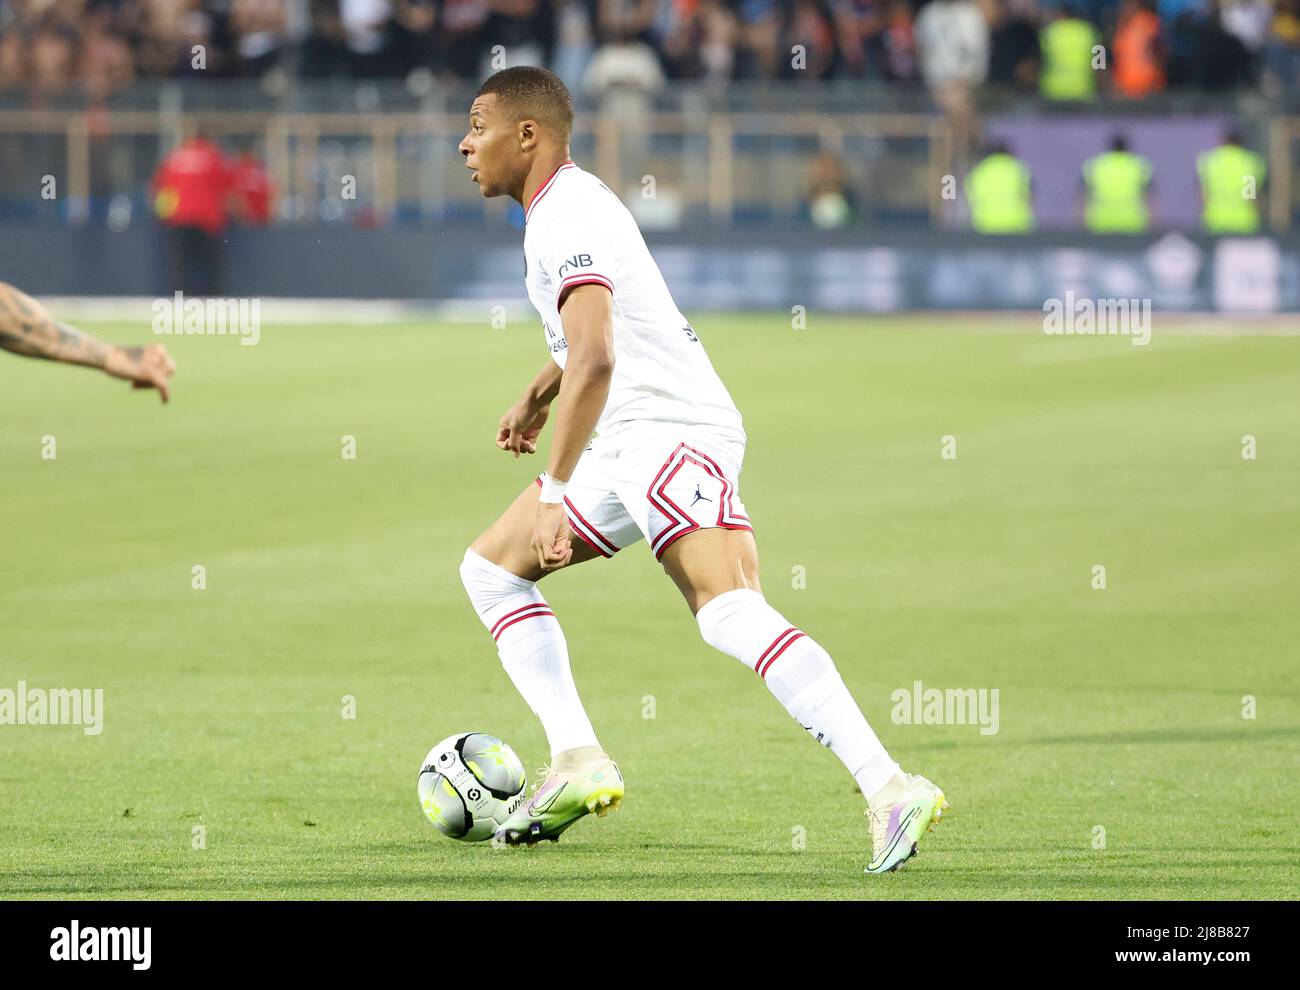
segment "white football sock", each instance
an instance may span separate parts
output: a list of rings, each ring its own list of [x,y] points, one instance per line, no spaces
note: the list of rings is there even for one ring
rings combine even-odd
[[[566,640],[556,618],[533,581],[520,577],[468,548],[459,572],[475,611],[494,638],[502,665],[523,698],[541,721],[553,756],[566,750],[599,745],[572,678]]]
[[[702,606],[696,616],[704,641],[753,668],[788,712],[822,744],[829,747],[851,772],[866,798],[876,793],[900,771],[859,710],[826,650],[773,609],[759,592],[749,589],[737,589],[718,595]]]

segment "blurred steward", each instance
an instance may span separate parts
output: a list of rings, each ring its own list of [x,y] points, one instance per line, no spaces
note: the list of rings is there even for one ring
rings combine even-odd
[[[1150,223],[1149,197],[1152,177],[1152,165],[1147,159],[1132,152],[1124,135],[1118,134],[1113,137],[1109,150],[1088,159],[1082,167],[1085,198],[1084,221],[1088,230],[1097,233],[1119,233],[1134,234],[1146,231]]]
[[[1022,233],[1031,231],[1034,226],[1031,174],[1026,166],[1015,157],[1005,143],[997,142],[990,147],[989,152],[966,176],[964,187],[970,210],[973,229],[981,233],[998,234]]]
[[[1198,156],[1197,167],[1201,186],[1204,226],[1209,233],[1253,233],[1258,230],[1260,222],[1257,198],[1266,176],[1266,165],[1261,157],[1243,147],[1240,137],[1234,132],[1229,132],[1218,147]]]
[[[230,167],[231,208],[235,218],[242,226],[255,227],[266,226],[270,221],[273,198],[273,187],[265,164],[255,155],[251,141],[243,144],[237,157]]]
[[[197,295],[220,295],[224,279],[224,255],[222,237],[227,224],[233,173],[220,148],[203,134],[195,134],[164,156],[151,182],[150,189],[157,215],[167,231],[171,288]]]
[[[1101,43],[1094,24],[1080,18],[1074,6],[1068,3],[1051,11],[1050,20],[1040,31],[1040,44],[1042,55],[1042,68],[1039,82],[1041,95],[1049,100],[1072,101],[1086,101],[1094,99],[1096,94],[1096,80],[1093,65],[1093,48]]]
[[[1123,0],[1119,11],[1118,20],[1112,43],[1112,81],[1117,94],[1131,98],[1141,98],[1165,88],[1165,51],[1161,36],[1161,25],[1152,0]]]

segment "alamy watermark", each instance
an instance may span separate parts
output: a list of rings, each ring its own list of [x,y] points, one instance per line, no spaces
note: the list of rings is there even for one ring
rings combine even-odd
[[[999,689],[974,688],[952,689],[925,688],[919,679],[910,688],[898,688],[891,693],[890,700],[895,703],[890,713],[893,723],[899,725],[979,725],[981,735],[993,735],[999,731]]]
[[[97,736],[103,731],[103,688],[89,689],[54,689],[28,688],[27,682],[19,680],[16,691],[0,687],[0,725],[82,725],[86,735]]]
[[[140,971],[151,969],[151,927],[135,926],[109,927],[81,926],[79,919],[73,919],[67,927],[54,927],[50,933],[51,944],[49,955],[52,961],[116,961],[131,962],[133,970]]]
[[[183,292],[178,290],[172,297],[157,298],[152,302],[153,332],[157,335],[236,335],[241,337],[241,345],[256,345],[260,340],[260,299],[207,297],[186,299]]]
[[[1151,340],[1151,299],[1105,298],[1101,299],[1077,298],[1072,291],[1066,291],[1064,299],[1050,298],[1043,303],[1043,332],[1050,335],[1130,335],[1133,346],[1146,346]]]

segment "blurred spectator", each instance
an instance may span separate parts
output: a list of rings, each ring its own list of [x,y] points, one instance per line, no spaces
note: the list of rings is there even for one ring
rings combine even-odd
[[[53,11],[49,11],[41,19],[29,43],[30,60],[28,67],[30,74],[27,79],[31,92],[37,97],[59,94],[65,91],[72,82],[74,71],[74,57],[77,47],[77,36],[75,31],[61,21]]]
[[[1040,56],[1038,32],[1033,22],[1023,14],[1011,10],[1006,0],[985,0],[981,5],[989,28],[990,46],[988,79],[990,83],[1025,91],[1036,89]]]
[[[346,75],[348,70],[348,59],[341,16],[337,0],[308,0],[309,31],[301,46],[300,59],[300,72],[307,78],[331,78]]]
[[[1277,0],[1276,12],[1271,22],[1266,47],[1267,65],[1283,91],[1294,91],[1300,84],[1300,0]]]
[[[167,231],[171,278],[169,292],[178,290],[197,295],[221,295],[224,279],[224,255],[220,236],[227,224],[229,203],[232,189],[232,172],[218,146],[201,134],[195,134],[164,156],[152,180],[150,187],[157,215]]]
[[[571,91],[578,89],[594,51],[595,37],[596,0],[556,0],[555,52],[552,68]],[[683,5],[674,3],[668,9],[677,14]],[[690,20],[680,19],[673,22],[674,29]]]
[[[1207,92],[1215,92],[1252,84],[1255,75],[1249,50],[1239,37],[1227,30],[1223,23],[1218,0],[1210,0],[1208,14],[1202,22],[1197,70],[1191,81],[1192,85]]]
[[[816,227],[823,229],[832,229],[846,226],[852,223],[856,217],[857,210],[855,198],[848,185],[840,160],[830,152],[821,152],[812,163],[807,193],[805,199],[809,218]]]
[[[131,84],[134,76],[133,54],[128,41],[116,28],[113,17],[114,11],[110,5],[103,3],[90,6],[83,20],[80,75],[88,99],[94,104]]]
[[[478,74],[481,54],[485,47],[484,26],[489,14],[488,0],[442,0],[439,23],[434,28],[435,56],[441,75],[471,80]]]
[[[941,105],[969,99],[970,90],[985,79],[988,66],[989,38],[988,26],[974,0],[931,0],[921,11],[916,20],[914,31],[920,57],[922,76]]]
[[[1129,98],[1140,98],[1165,89],[1164,50],[1162,42],[1160,21],[1153,8],[1153,0],[1123,0],[1112,46],[1112,81],[1116,93]]]
[[[932,0],[921,11],[914,25],[922,76],[934,100],[948,117],[953,128],[955,155],[959,165],[965,163],[977,130],[973,98],[974,89],[984,81],[988,69],[989,41],[988,27],[980,10],[973,0]]]
[[[777,78],[781,73],[784,54],[780,50],[780,6],[777,0],[737,0],[735,5],[738,22],[738,33],[733,65],[733,78],[742,79]]]
[[[1125,137],[1118,133],[1112,139],[1110,149],[1085,161],[1082,172],[1085,201],[1084,220],[1086,228],[1095,233],[1117,233],[1134,234],[1144,232],[1150,224],[1149,198],[1153,168],[1148,160],[1132,152]]]
[[[972,227],[978,232],[992,234],[1022,233],[1032,231],[1034,224],[1032,197],[1032,179],[1028,168],[1015,157],[1005,143],[993,143],[986,155],[967,175],[964,188],[970,210]]]
[[[502,66],[493,62],[493,48],[500,46],[507,66],[528,65],[544,66],[550,62],[554,44],[554,17],[550,0],[488,0],[489,13],[482,30],[491,47],[483,53],[484,62],[480,67],[480,75],[485,77]]]
[[[793,9],[785,29],[782,51],[792,53],[789,60],[783,67],[782,75],[788,78],[818,80],[829,77],[836,58],[835,37],[830,16],[818,0],[794,0]],[[802,58],[796,62],[796,50]]]
[[[888,78],[893,80],[908,81],[917,79],[919,70],[912,12],[907,0],[892,0],[889,7],[884,34],[884,44]]]
[[[1220,5],[1221,13],[1221,22],[1225,30],[1237,37],[1250,52],[1256,52],[1263,48],[1268,36],[1270,22],[1273,16],[1273,5],[1271,0],[1227,0]]]
[[[652,45],[654,40],[652,28],[656,19],[657,0],[597,0],[597,28],[600,39],[606,41],[626,36]]]
[[[589,65],[584,80],[585,88],[594,95],[599,96],[602,109],[614,112],[640,113],[651,109],[653,96],[664,88],[667,81],[653,49],[638,37],[634,29],[629,26],[618,39],[599,47]]]
[[[716,78],[716,68],[710,73],[708,66],[717,45],[711,34],[714,30],[711,21],[719,10],[732,32],[724,41],[725,53],[724,79],[730,76],[731,56],[734,45],[734,20],[724,8],[720,8],[717,0],[670,0],[665,6],[657,26],[661,57],[667,75],[673,79],[691,79]]]
[[[1266,165],[1261,157],[1243,147],[1238,133],[1229,132],[1219,147],[1198,156],[1197,167],[1201,187],[1204,229],[1213,234],[1248,234],[1257,231],[1259,224],[1258,197],[1266,175]]]
[[[701,40],[699,49],[702,78],[713,83],[721,83],[735,77],[735,55],[740,28],[737,16],[719,0],[701,0],[700,8],[701,28]]]
[[[1152,7],[1163,22],[1170,23],[1186,14],[1194,18],[1205,16],[1206,0],[1152,0]]]
[[[1104,40],[1116,94],[1137,100],[1168,87],[1221,91],[1265,76],[1270,92],[1300,88],[1300,0],[1087,0],[1081,13],[1066,0],[1047,0],[1041,32],[1036,0],[0,0],[0,89],[24,89],[37,104],[81,93],[95,104],[142,78],[206,79],[292,73],[304,78],[405,78],[415,69],[432,70],[442,83],[477,81],[503,64],[545,64],[578,90],[599,48],[632,42],[653,52],[664,77],[724,85],[731,81],[854,79],[911,84],[920,79],[961,130],[973,132],[973,95],[985,83],[1026,93],[1036,85],[1048,100],[1091,100],[1096,92],[1093,49]]]
[[[387,76],[392,63],[386,59],[385,46],[388,22],[392,11],[390,0],[339,0],[339,6],[344,46],[347,50],[350,71],[353,78],[369,78]]]
[[[389,33],[388,56],[392,64],[389,70],[394,77],[404,78],[417,69],[432,70],[434,61],[433,30],[437,20],[437,11],[433,0],[393,0],[392,14],[388,26]]]
[[[845,74],[853,78],[885,78],[886,56],[885,35],[888,5],[882,0],[835,0],[833,11],[836,40],[843,60]]]
[[[231,7],[231,31],[236,40],[235,47],[242,74],[259,77],[278,65],[287,43],[287,13],[283,0],[233,0]]]
[[[1093,48],[1100,44],[1100,37],[1094,25],[1080,18],[1076,8],[1068,3],[1051,12],[1049,21],[1040,31],[1040,43],[1043,59],[1040,80],[1040,92],[1046,99],[1065,101],[1091,101],[1096,95],[1095,71],[1093,67]]]

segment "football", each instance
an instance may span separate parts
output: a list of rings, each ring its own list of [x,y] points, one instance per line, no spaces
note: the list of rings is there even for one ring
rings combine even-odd
[[[434,746],[423,761],[419,774],[417,791],[424,814],[438,831],[454,839],[476,841],[490,839],[496,830],[523,803],[526,777],[522,763],[510,746],[495,736],[480,732],[454,734]]]

